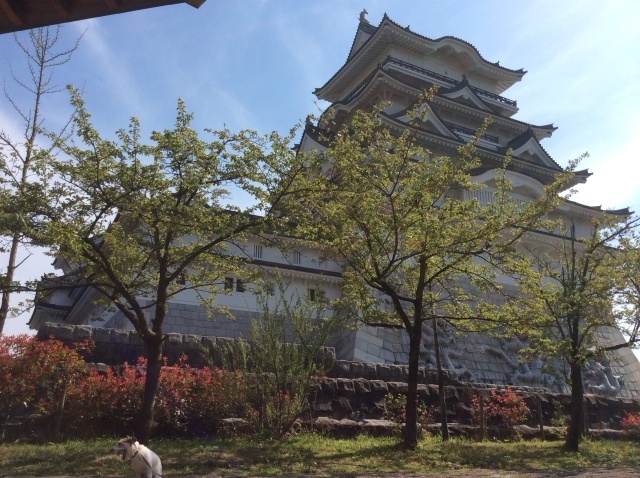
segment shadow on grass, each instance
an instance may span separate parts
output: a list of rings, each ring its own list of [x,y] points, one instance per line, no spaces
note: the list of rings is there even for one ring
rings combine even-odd
[[[580,453],[564,453],[560,451],[561,442],[527,442],[507,443],[491,442],[479,443],[458,439],[443,443],[439,438],[429,437],[420,441],[416,452],[405,449],[397,439],[361,437],[341,440],[310,434],[284,438],[280,441],[268,440],[253,437],[203,440],[154,440],[149,446],[162,457],[164,471],[168,476],[224,473],[281,476],[297,473],[330,474],[336,476],[351,476],[362,473],[401,472],[436,472],[459,469],[486,468],[505,470],[545,470],[561,468],[567,470],[595,467],[636,467],[640,465],[640,445],[634,442],[588,441],[582,444]],[[46,445],[4,444],[0,447],[0,476],[32,476],[91,475],[96,476],[131,475],[131,467],[109,452],[116,440],[102,439]]]

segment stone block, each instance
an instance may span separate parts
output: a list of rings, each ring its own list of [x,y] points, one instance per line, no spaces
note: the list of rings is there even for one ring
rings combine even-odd
[[[378,373],[377,364],[373,363],[367,363],[369,362],[365,363],[364,364],[364,375],[363,375],[365,378],[374,379],[378,377]]]
[[[387,382],[386,382],[382,380],[371,380],[369,382],[371,389],[372,392],[387,393],[388,389]]]
[[[178,345],[182,344],[182,339],[183,335],[182,334],[174,333],[169,333],[171,334],[166,334],[165,337],[164,343],[168,345]]]
[[[37,335],[41,338],[48,338],[52,335],[56,339],[64,341],[72,341],[74,338],[74,326],[70,325],[62,324],[52,324],[48,323],[43,327],[44,331],[41,335],[40,331]]]
[[[365,370],[364,363],[362,362],[347,362],[349,365],[349,371],[352,377],[365,377]]]
[[[333,378],[327,378],[322,381],[322,389],[323,393],[330,394],[335,394],[337,391],[337,379]]]
[[[385,364],[377,364],[376,368],[377,376],[378,378],[382,380],[389,381],[391,377],[390,368],[390,366]]]
[[[353,382],[354,388],[356,393],[360,394],[363,393],[367,393],[371,392],[371,386],[369,381],[362,378],[358,378],[360,379],[354,379]]]
[[[79,325],[74,327],[73,335],[73,339],[82,341],[85,340],[92,340],[92,332],[94,328],[90,326]]]
[[[341,377],[345,378],[350,376],[350,362],[344,361],[337,361],[334,365],[329,374],[334,377]]]
[[[379,357],[384,359],[382,353],[387,351],[382,350],[376,345],[372,343],[368,343],[366,348],[365,351],[369,354]]]
[[[95,328],[93,332],[93,340],[96,344],[99,343],[109,343],[111,340],[111,333],[113,329],[103,328]]]
[[[378,353],[381,359],[382,359],[387,362],[395,363],[396,362],[394,353],[392,351],[384,349],[378,349]]]
[[[408,386],[406,382],[388,382],[387,385],[390,392],[397,394],[406,394],[408,389]]]
[[[319,397],[311,403],[311,407],[316,413],[331,414],[333,408],[332,405],[332,399],[328,397]]]
[[[117,344],[130,344],[135,345],[135,341],[143,342],[140,338],[137,333],[133,332],[133,333],[127,330],[119,329],[113,329],[111,335],[111,339],[112,343]]]
[[[352,380],[347,378],[338,378],[337,381],[337,388],[339,392],[351,394],[355,392],[355,389],[354,384]]]

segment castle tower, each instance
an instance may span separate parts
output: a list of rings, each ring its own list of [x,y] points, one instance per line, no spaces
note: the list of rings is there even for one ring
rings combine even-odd
[[[345,63],[328,81],[314,92],[318,99],[330,102],[337,127],[349,121],[358,109],[368,110],[375,104],[388,104],[381,114],[383,122],[392,131],[401,132],[410,124],[408,113],[424,91],[437,86],[437,91],[429,102],[431,110],[421,125],[412,124],[421,143],[436,156],[452,156],[457,154],[457,149],[469,141],[487,118],[493,120],[477,144],[476,154],[483,164],[471,174],[476,181],[487,185],[485,189],[463,193],[482,202],[493,201],[492,171],[501,166],[509,150],[512,156],[507,172],[513,186],[512,196],[515,201],[526,202],[541,196],[544,186],[550,184],[563,169],[540,144],[557,130],[552,124],[533,125],[513,117],[518,111],[517,102],[503,95],[511,86],[523,79],[526,72],[522,69],[514,70],[486,60],[472,44],[454,37],[428,38],[399,25],[385,15],[377,27],[365,20],[363,12]],[[443,367],[455,378],[464,381],[549,388],[555,391],[565,391],[564,380],[560,373],[548,373],[540,360],[521,364],[517,353],[524,345],[518,338],[498,339],[478,334],[463,337],[444,327],[439,332],[445,344],[442,350]],[[408,361],[408,339],[404,331],[373,327],[362,327],[356,331],[345,331],[336,344],[338,357],[348,360],[405,365]],[[586,385],[587,391],[609,396],[640,397],[640,389],[635,384],[640,375],[640,365],[630,349],[624,349],[614,353],[608,363],[593,363]],[[568,201],[560,211],[551,214],[556,218],[569,219],[576,224],[576,236],[589,234],[593,219],[604,213],[600,207],[591,207]],[[300,144],[301,151],[325,148],[318,127],[308,124]],[[426,367],[436,367],[432,346],[433,330],[424,326],[422,362]],[[590,172],[576,171],[568,188],[587,181]],[[616,331],[609,331],[605,339],[620,343],[624,338]],[[630,214],[627,209],[606,212],[624,218]]]

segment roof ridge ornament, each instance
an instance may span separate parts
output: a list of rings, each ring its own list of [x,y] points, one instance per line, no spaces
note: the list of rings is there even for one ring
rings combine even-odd
[[[366,18],[366,16],[368,13],[364,7],[359,16],[359,20],[360,24],[369,24],[369,22]]]

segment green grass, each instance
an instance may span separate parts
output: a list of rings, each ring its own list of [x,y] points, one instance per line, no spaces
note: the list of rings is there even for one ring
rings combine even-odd
[[[584,441],[578,454],[561,453],[560,448],[561,442],[545,442],[533,441],[510,443],[478,443],[457,439],[445,444],[439,438],[425,438],[415,452],[404,450],[396,439],[360,437],[355,439],[339,440],[312,434],[305,434],[278,441],[261,440],[256,438],[241,438],[218,440],[154,440],[150,446],[162,457],[164,474],[171,476],[197,474],[220,474],[278,476],[296,473],[312,473],[320,475],[389,472],[438,472],[448,470],[480,468],[537,470],[555,468],[624,467],[640,467],[640,444],[634,442]],[[27,444],[0,444],[0,476],[58,476],[63,475],[130,476],[133,470],[117,456],[109,452],[116,440],[109,439],[87,441],[74,441],[58,444],[31,445]]]

